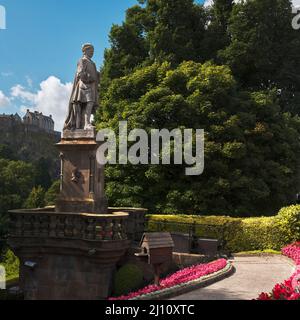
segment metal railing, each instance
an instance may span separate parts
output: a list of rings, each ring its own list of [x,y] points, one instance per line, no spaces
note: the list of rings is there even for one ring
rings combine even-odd
[[[168,221],[167,219],[156,221],[151,220],[151,218],[146,218],[146,232],[166,232],[188,234],[192,250],[195,243],[199,238],[214,239],[219,240],[219,250],[222,251],[226,249],[226,236],[227,224],[220,225],[216,225],[193,222],[194,223],[188,223]]]

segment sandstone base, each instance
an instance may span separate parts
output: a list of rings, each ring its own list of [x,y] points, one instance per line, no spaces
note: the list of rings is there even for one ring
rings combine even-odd
[[[117,263],[126,252],[130,245],[126,232],[126,221],[128,217],[128,213],[116,212],[107,215],[89,214],[59,213],[50,208],[36,210],[16,210],[10,212],[11,226],[9,244],[15,254],[20,260],[20,285],[25,295],[25,300],[96,300],[105,299],[111,295],[112,279]]]
[[[96,140],[94,130],[90,131],[78,130],[76,131],[64,131],[62,140],[57,146],[60,153],[61,165],[61,190],[56,205],[56,212],[69,212],[107,214],[107,200],[105,194],[104,167],[97,160],[97,152],[99,145]]]

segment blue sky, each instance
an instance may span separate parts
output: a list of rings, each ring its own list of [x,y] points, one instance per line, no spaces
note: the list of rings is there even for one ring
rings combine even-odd
[[[134,0],[90,0],[86,1],[80,0],[0,0],[0,6],[4,6],[6,10],[7,30],[0,30],[0,113],[13,113],[17,112],[22,115],[27,109],[36,110],[48,115],[52,114],[56,122],[56,129],[61,130],[69,98],[77,61],[81,55],[81,44],[88,42],[94,43],[96,51],[94,59],[98,67],[102,64],[104,48],[109,47],[108,34],[113,23],[120,24],[124,19],[126,9],[138,2]],[[295,5],[300,5],[300,0],[293,0]],[[213,0],[206,0],[207,4]],[[196,0],[201,3],[205,0]]]
[[[104,49],[109,46],[108,36],[112,23],[121,23],[124,19],[126,9],[138,2],[134,0],[91,0],[87,1],[69,0],[0,0],[0,4],[6,8],[6,30],[0,30],[0,113],[13,113],[17,112],[21,114],[28,108],[41,111],[46,114],[52,113],[57,123],[56,129],[60,130],[70,89],[70,83],[73,79],[77,61],[81,55],[81,45],[86,42],[94,43],[96,51],[94,59],[99,68],[103,60]]]
[[[81,55],[81,45],[86,42],[94,43],[96,51],[94,59],[99,68],[103,60],[104,49],[109,46],[108,36],[112,23],[121,23],[124,19],[126,9],[138,2],[134,0],[90,0],[86,1],[80,0],[0,0],[0,6],[5,6],[6,12],[7,30],[0,30],[0,113],[13,113],[18,112],[22,114],[28,108],[41,111],[46,114],[52,114],[57,123],[56,128],[60,131],[68,101],[77,61]],[[293,0],[295,5],[300,5],[300,0]],[[213,0],[206,0],[207,4]],[[196,0],[201,3],[205,0]]]
[[[0,30],[0,113],[17,113],[23,114],[27,108],[40,111],[46,114],[52,114],[56,122],[56,129],[61,130],[67,106],[77,61],[81,55],[81,44],[88,42],[94,43],[96,51],[94,59],[99,68],[103,60],[104,48],[109,47],[108,34],[113,23],[119,24],[124,20],[126,9],[137,3],[137,0],[90,0],[86,1],[80,0],[0,0],[0,6],[5,6],[6,12],[7,30]],[[295,6],[300,6],[300,0],[292,0]],[[205,0],[209,4],[213,0]],[[195,0],[202,3],[204,0]]]
[[[95,44],[96,50],[95,60],[99,66],[102,60],[104,48],[108,46],[108,34],[112,23],[120,23],[124,18],[126,9],[137,2],[133,0],[91,0],[87,1],[77,0],[0,0],[0,4],[6,8],[7,22],[7,30],[0,30],[0,70],[1,74],[0,83],[0,89],[7,92],[14,83],[26,84],[26,77],[30,77],[34,84],[38,84],[50,74],[54,74],[64,82],[72,79],[74,71],[74,64],[81,54],[80,48],[82,43],[91,42]]]

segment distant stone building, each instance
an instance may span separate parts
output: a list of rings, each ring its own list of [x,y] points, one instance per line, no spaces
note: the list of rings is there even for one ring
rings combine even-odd
[[[0,128],[7,129],[13,127],[15,125],[20,125],[22,122],[22,120],[20,116],[16,113],[15,115],[8,115],[4,114],[0,115]]]
[[[0,131],[18,127],[19,129],[23,128],[25,132],[37,132],[41,131],[55,136],[60,137],[60,132],[56,132],[54,129],[55,125],[54,121],[51,115],[50,116],[46,116],[41,113],[36,111],[31,113],[28,109],[27,112],[23,118],[23,120],[17,113],[14,115],[8,115],[4,114],[0,115]]]
[[[0,114],[0,145],[5,145],[9,147],[16,159],[28,162],[36,162],[43,159],[49,163],[49,167],[48,169],[50,174],[53,179],[58,179],[60,172],[60,164],[58,151],[55,145],[61,140],[61,133],[54,130],[54,126],[55,124],[51,116],[45,116],[41,113],[37,112],[30,112],[28,109],[27,112],[23,118],[23,119],[17,114],[12,115]]]
[[[34,112],[30,112],[30,110],[27,110],[27,112],[25,116],[23,118],[23,123],[27,126],[33,126],[38,127],[38,128],[47,132],[54,132],[54,126],[55,124],[52,118],[52,115],[48,116],[43,115],[43,114],[36,111]]]

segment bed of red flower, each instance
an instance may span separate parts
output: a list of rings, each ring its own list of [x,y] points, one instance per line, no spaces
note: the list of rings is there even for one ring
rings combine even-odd
[[[186,268],[179,271],[161,281],[159,286],[151,285],[140,290],[136,292],[130,293],[129,295],[116,298],[111,298],[108,300],[130,300],[146,295],[159,292],[163,290],[186,284],[195,280],[200,279],[206,276],[211,275],[219,271],[224,269],[228,264],[227,260],[223,259],[218,260],[207,264],[201,264]]]
[[[300,241],[286,247],[282,250],[282,254],[292,259],[295,263],[297,267],[295,272],[290,279],[286,280],[283,284],[276,284],[272,292],[270,293],[263,293],[259,296],[258,300],[300,300]]]

